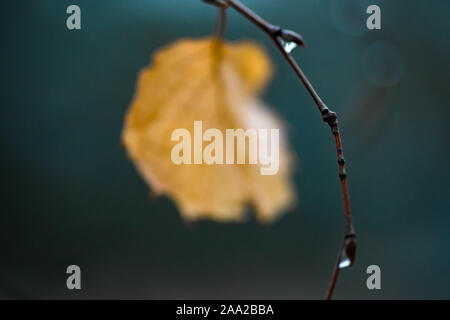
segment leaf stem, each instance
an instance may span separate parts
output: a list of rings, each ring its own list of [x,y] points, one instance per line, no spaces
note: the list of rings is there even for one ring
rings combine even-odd
[[[292,42],[305,47],[302,37],[296,33],[290,30],[286,30],[271,24],[263,19],[237,0],[221,0],[241,14],[267,34],[271,38],[286,60],[303,84],[315,103],[322,117],[322,120],[328,124],[335,139],[338,167],[338,173],[341,185],[345,216],[345,231],[342,243],[339,249],[337,258],[334,266],[325,298],[331,300],[340,270],[340,265],[344,258],[348,260],[347,266],[352,266],[354,262],[356,249],[356,234],[353,226],[349,195],[346,170],[341,138],[338,123],[337,115],[327,107],[315,90],[306,76],[300,67],[294,59],[284,48],[283,41]],[[221,9],[225,10],[222,5]]]
[[[226,7],[220,6],[218,8],[218,15],[214,33],[217,38],[219,39],[223,39],[225,34],[227,19],[227,14]]]

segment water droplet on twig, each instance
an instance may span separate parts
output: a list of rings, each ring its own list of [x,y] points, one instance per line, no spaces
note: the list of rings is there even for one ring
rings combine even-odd
[[[343,248],[342,249],[341,255],[338,267],[340,269],[344,269],[352,266],[354,262],[356,250],[356,240],[354,235],[349,235],[351,236],[346,237]]]
[[[288,42],[281,40],[281,45],[282,43],[284,50],[288,53],[290,53],[299,45],[294,42]]]
[[[277,32],[276,30],[278,40],[288,54],[292,52],[296,47],[301,46],[305,46],[302,36],[295,32],[291,30],[288,30],[282,29],[278,27]]]
[[[344,258],[346,259],[340,261],[339,265],[339,269],[343,269],[349,267],[351,265],[351,261],[347,258]]]

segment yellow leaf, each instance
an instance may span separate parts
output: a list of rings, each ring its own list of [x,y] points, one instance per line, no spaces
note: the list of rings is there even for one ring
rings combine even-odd
[[[269,128],[280,128],[280,135],[282,131],[282,125],[257,97],[270,77],[271,71],[270,62],[263,50],[254,44],[246,42],[232,44],[224,43],[214,38],[207,38],[196,40],[180,40],[156,53],[152,65],[144,69],[140,74],[134,99],[126,116],[123,134],[123,141],[130,156],[140,173],[156,194],[165,194],[173,199],[186,219],[210,218],[219,221],[242,221],[245,216],[246,205],[253,205],[257,217],[260,221],[269,222],[288,207],[295,198],[290,179],[290,156],[281,136],[280,141],[279,171],[274,175],[261,175],[259,164],[188,164],[176,165],[171,160],[171,152],[176,143],[171,140],[172,132],[179,128],[186,128],[194,137],[193,122],[202,120],[203,132],[209,128],[217,128],[223,132],[227,129]]]

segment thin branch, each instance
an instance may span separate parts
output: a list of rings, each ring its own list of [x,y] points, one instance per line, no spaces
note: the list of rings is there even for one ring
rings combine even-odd
[[[272,25],[256,14],[237,0],[209,0],[210,3],[217,1],[216,5],[219,5],[223,10],[224,4],[234,9],[256,25],[270,37],[301,81],[313,99],[322,117],[323,121],[328,124],[334,137],[336,146],[339,180],[340,178],[345,214],[345,231],[342,243],[339,249],[338,255],[329,283],[328,289],[325,296],[326,299],[331,299],[336,284],[340,269],[352,266],[354,262],[356,250],[356,235],[352,221],[352,217],[347,182],[347,177],[340,133],[338,123],[337,115],[327,107],[315,90],[302,70],[294,59],[285,48],[285,43],[303,46],[306,46],[300,35],[290,30],[286,30],[276,26]]]

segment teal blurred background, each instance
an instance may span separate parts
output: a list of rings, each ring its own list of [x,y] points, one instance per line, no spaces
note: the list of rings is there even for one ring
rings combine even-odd
[[[1,93],[0,134],[1,149],[0,298],[92,299],[103,298],[183,299],[188,298],[322,299],[343,231],[343,214],[333,142],[310,97],[267,37],[245,19],[230,9],[226,37],[232,40],[244,38],[261,42],[272,58],[277,71],[263,97],[289,125],[289,140],[300,161],[294,176],[301,204],[271,226],[261,226],[252,219],[244,224],[220,224],[204,221],[185,225],[171,200],[152,197],[119,144],[124,116],[132,97],[138,71],[149,63],[153,51],[181,37],[203,37],[214,31],[216,9],[198,0],[77,0],[70,1],[34,0],[1,2]],[[360,237],[356,266],[341,273],[335,297],[341,299],[450,299],[449,147],[450,119],[448,82],[450,45],[448,41],[450,2],[443,0],[426,1],[302,0],[242,0],[247,5],[270,22],[301,32],[308,46],[292,53],[327,104],[340,115],[355,224]],[[82,268],[82,291],[66,290],[66,266],[76,264]],[[66,7],[72,3],[81,6],[82,31],[69,31],[66,27]],[[381,6],[382,31],[369,31],[364,27],[369,3]],[[366,288],[366,267],[373,264],[381,266],[382,289],[371,291]]]

